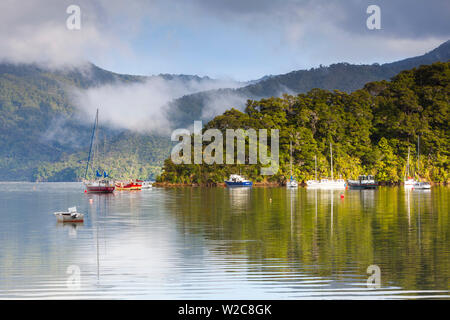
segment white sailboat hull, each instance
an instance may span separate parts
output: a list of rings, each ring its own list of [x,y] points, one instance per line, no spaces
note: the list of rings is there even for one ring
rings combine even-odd
[[[295,181],[289,181],[286,183],[286,187],[289,188],[296,188],[298,187],[298,183]]]
[[[346,184],[344,180],[323,180],[319,181],[313,180],[308,180],[307,183],[307,187],[313,189],[311,188],[322,189],[344,189],[346,188]]]
[[[418,183],[414,184],[413,188],[417,190],[426,190],[431,189],[431,185],[429,183],[423,182],[416,182]]]

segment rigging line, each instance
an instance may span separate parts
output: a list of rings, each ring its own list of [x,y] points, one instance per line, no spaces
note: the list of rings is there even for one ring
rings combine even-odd
[[[98,110],[97,108],[96,119],[94,123],[91,139],[89,151],[87,163],[85,173],[85,179],[87,179],[87,174],[90,160],[91,156],[92,149],[94,136],[96,129],[98,117]]]

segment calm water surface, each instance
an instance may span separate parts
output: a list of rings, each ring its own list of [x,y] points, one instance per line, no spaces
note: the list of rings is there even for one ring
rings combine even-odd
[[[80,183],[0,183],[0,298],[66,298],[195,299],[277,299],[450,298],[450,230],[449,205],[450,187],[433,187],[431,191],[406,191],[402,188],[381,188],[375,191],[317,191],[300,188],[292,192],[282,188],[225,189],[221,188],[156,188],[152,190],[132,192],[116,192],[112,195],[88,195]],[[72,206],[87,215],[82,225],[58,224],[52,213]],[[367,288],[367,266],[377,264],[381,271],[381,289]],[[70,266],[78,266],[80,273],[80,287],[68,286]]]

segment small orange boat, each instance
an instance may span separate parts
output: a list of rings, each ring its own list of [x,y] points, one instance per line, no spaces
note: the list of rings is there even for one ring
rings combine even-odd
[[[121,191],[127,191],[141,190],[142,188],[142,180],[130,180],[132,181],[120,182],[120,181],[115,183],[115,189]]]

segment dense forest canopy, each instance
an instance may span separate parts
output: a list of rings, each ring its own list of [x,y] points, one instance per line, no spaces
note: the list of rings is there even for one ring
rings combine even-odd
[[[290,175],[290,144],[292,140],[293,156],[293,171],[298,180],[303,181],[314,178],[314,157],[317,156],[318,177],[330,177],[330,165],[329,144],[333,144],[334,177],[355,178],[361,174],[373,174],[380,182],[395,183],[402,181],[406,174],[406,164],[409,147],[410,151],[410,174],[425,180],[448,183],[450,179],[449,170],[450,140],[449,119],[450,99],[450,62],[445,63],[436,63],[399,73],[390,81],[370,82],[361,89],[349,94],[338,90],[331,91],[320,89],[314,89],[305,94],[291,95],[284,94],[280,99],[274,97],[257,101],[248,99],[245,112],[231,109],[210,121],[203,129],[216,128],[225,133],[226,128],[239,129],[280,129],[280,169],[275,176],[260,176],[260,165],[215,165],[185,164],[175,165],[169,158],[165,161],[163,172],[159,180],[163,182],[211,184],[222,183],[229,174],[239,172],[256,181],[271,181],[283,183]],[[420,158],[417,157],[417,141],[420,135]]]

